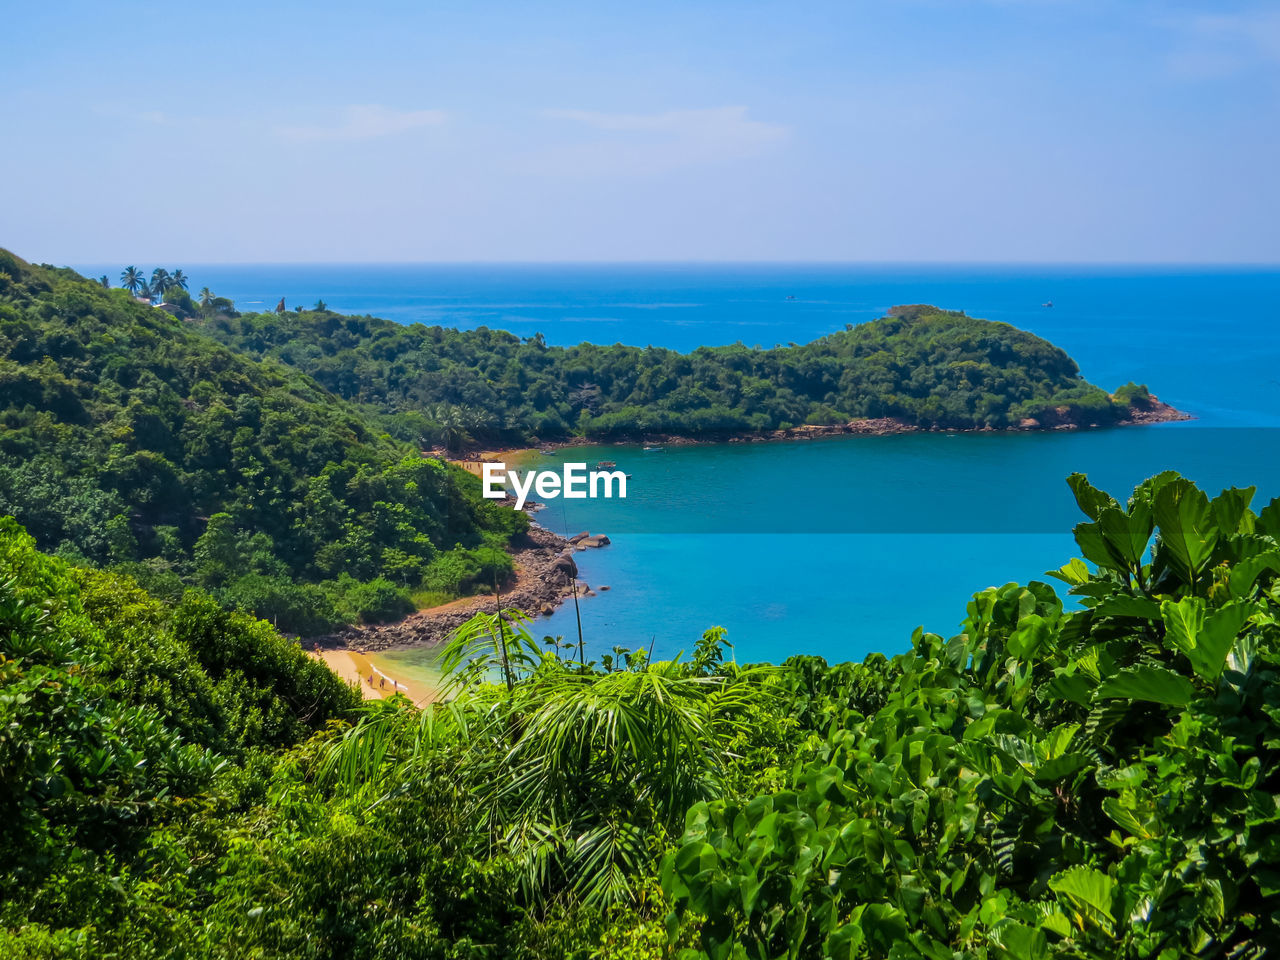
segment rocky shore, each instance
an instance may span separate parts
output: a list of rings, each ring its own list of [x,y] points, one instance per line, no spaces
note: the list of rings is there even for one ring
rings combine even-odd
[[[583,534],[567,539],[536,525],[532,525],[511,554],[516,568],[516,582],[501,595],[503,609],[518,609],[530,617],[551,612],[573,594],[576,580],[579,597],[595,595],[578,577],[577,565],[572,556],[574,552],[608,544],[608,536]],[[497,611],[497,598],[492,594],[457,599],[443,606],[421,611],[395,623],[346,627],[332,635],[307,639],[326,649],[346,649],[378,652],[397,647],[430,645],[444,642],[454,630],[476,613]]]
[[[892,417],[854,419],[843,423],[799,426],[755,433],[721,434],[693,437],[679,435],[647,433],[606,438],[575,437],[566,440],[540,441],[536,448],[522,447],[492,450],[475,455],[482,459],[498,458],[509,454],[553,450],[610,443],[638,443],[674,446],[719,443],[756,443],[838,436],[882,436],[924,432],[947,433],[988,433],[1080,430],[1142,425],[1195,419],[1152,395],[1144,405],[1133,405],[1124,419],[1105,422],[1086,420],[1066,406],[1049,411],[1038,418],[1027,418],[1014,425],[1002,428],[988,427],[957,428],[940,426],[925,427]]]

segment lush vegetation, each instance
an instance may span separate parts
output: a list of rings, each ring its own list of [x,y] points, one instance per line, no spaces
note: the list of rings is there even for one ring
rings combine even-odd
[[[1074,476],[1071,483],[1086,518],[1074,531],[1082,556],[1053,573],[1082,604],[1068,611],[1048,583],[1011,584],[977,593],[955,638],[916,633],[908,653],[831,666],[812,656],[752,668],[725,661],[723,632],[710,630],[687,658],[652,663],[643,651],[618,651],[593,663],[577,648],[533,641],[519,617],[476,619],[459,634],[444,658],[450,701],[421,712],[400,699],[355,706],[347,692],[272,631],[191,593],[175,606],[151,601],[125,579],[42,556],[12,523],[0,528],[0,766],[6,832],[0,846],[0,956],[29,957],[460,958],[464,957],[901,958],[996,960],[1261,957],[1280,940],[1280,500],[1255,514],[1248,489],[1210,497],[1173,473],[1144,482],[1123,505]]]
[[[204,326],[211,335],[237,350],[301,369],[336,394],[383,413],[391,430],[406,438],[461,447],[471,440],[521,442],[578,435],[605,438],[667,433],[699,436],[772,430],[804,424],[836,424],[856,418],[894,418],[925,427],[1006,427],[1030,418],[1059,422],[1110,424],[1147,402],[1147,389],[1129,383],[1113,397],[1082,379],[1072,358],[1047,341],[1013,327],[923,305],[896,308],[884,319],[851,327],[808,344],[762,349],[742,345],[698,349],[688,355],[665,349],[585,344],[570,348],[548,347],[540,335],[526,339],[486,328],[464,331],[314,311],[212,316]]]
[[[249,610],[290,630],[312,632],[357,619],[376,620],[405,613],[411,590],[447,583],[455,591],[469,585],[455,576],[458,566],[475,565],[475,550],[497,550],[525,528],[525,517],[482,500],[476,480],[389,436],[367,413],[335,397],[298,370],[237,355],[177,318],[66,270],[31,266],[0,250],[0,513],[16,516],[45,548],[82,563],[117,567],[158,593],[176,599],[187,585],[200,585],[230,607]],[[173,298],[186,280],[177,272],[154,278]]]

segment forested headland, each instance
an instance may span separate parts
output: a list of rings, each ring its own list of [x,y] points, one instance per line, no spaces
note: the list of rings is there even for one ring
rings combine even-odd
[[[1069,610],[1048,583],[1010,584],[975,594],[951,639],[917,631],[906,653],[840,665],[800,656],[776,666],[733,663],[723,631],[711,629],[672,661],[626,650],[595,660],[533,640],[516,615],[475,619],[445,652],[449,702],[418,710],[402,698],[366,703],[274,630],[193,592],[176,604],[153,600],[123,575],[87,569],[41,553],[11,519],[0,523],[0,957],[25,958],[301,958],[344,960],[500,958],[978,960],[1263,958],[1280,938],[1280,500],[1254,513],[1250,488],[1209,497],[1175,474],[1158,475],[1121,504],[1077,476],[1070,481],[1086,519],[1074,529],[1081,556],[1051,573],[1083,606]]]
[[[1128,383],[1111,394],[1081,378],[1077,365],[1061,348],[1016,327],[926,305],[896,307],[885,318],[848,327],[808,344],[763,349],[742,344],[700,348],[687,355],[664,348],[611,345],[548,346],[539,335],[528,338],[485,328],[467,331],[343,315],[324,310],[233,315],[209,310],[202,327],[213,337],[243,353],[298,368],[336,394],[383,414],[390,430],[409,439],[441,439],[450,447],[470,442],[520,444],[579,436],[598,440],[668,435],[713,439],[811,425],[833,425],[861,419],[891,419],[920,428],[1001,429],[1025,424],[1097,426],[1124,422],[1151,405],[1146,387]]]

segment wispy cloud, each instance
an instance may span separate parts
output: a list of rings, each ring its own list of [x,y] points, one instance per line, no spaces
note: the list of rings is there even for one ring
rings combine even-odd
[[[315,141],[319,140],[350,141],[369,139],[397,134],[420,128],[440,125],[446,121],[447,115],[443,110],[401,110],[379,105],[357,105],[344,108],[338,122],[330,125],[304,126],[289,126],[277,128],[277,133],[286,139]]]
[[[576,139],[544,149],[527,158],[536,167],[545,166],[558,172],[583,173],[655,173],[686,166],[734,160],[750,156],[788,138],[788,126],[752,119],[743,105],[716,108],[679,110],[650,114],[614,113],[567,109],[544,110],[542,116],[568,124],[568,135]]]
[[[1197,74],[1216,74],[1229,73],[1260,62],[1280,63],[1280,10],[1271,8],[1222,13],[1192,15],[1170,22],[1183,36],[1184,46],[1173,56],[1173,66],[1181,72]]]

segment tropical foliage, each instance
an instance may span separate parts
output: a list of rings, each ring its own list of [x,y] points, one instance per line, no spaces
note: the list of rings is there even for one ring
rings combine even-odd
[[[1097,958],[1261,956],[1280,940],[1280,809],[1275,798],[1280,779],[1280,623],[1280,501],[1254,515],[1250,490],[1229,490],[1212,500],[1180,476],[1165,473],[1143,484],[1123,506],[1076,475],[1071,483],[1088,521],[1075,529],[1083,557],[1053,572],[1085,606],[1069,613],[1046,583],[992,588],[974,597],[961,633],[949,641],[917,633],[912,651],[882,668],[890,686],[854,683],[812,754],[796,764],[787,789],[698,804],[689,811],[683,843],[665,860],[663,880],[677,907],[673,920],[699,914],[701,953],[711,957]]]
[[[445,701],[419,711],[401,698],[364,704],[274,631],[190,593],[175,607],[152,600],[125,579],[42,556],[12,522],[0,526],[0,767],[6,831],[0,844],[0,955],[20,957],[301,957],[916,958],[957,960],[1261,957],[1280,939],[1280,805],[1280,500],[1254,513],[1249,489],[1207,496],[1182,477],[1162,473],[1120,504],[1076,475],[1070,482],[1086,518],[1074,531],[1082,556],[1052,573],[1079,603],[1068,609],[1046,582],[988,588],[974,596],[957,636],[915,634],[908,653],[833,666],[810,656],[753,668],[726,661],[723,631],[710,630],[686,657],[654,662],[646,652],[618,650],[593,662],[579,645],[536,641],[516,614],[472,620],[442,655]]]

